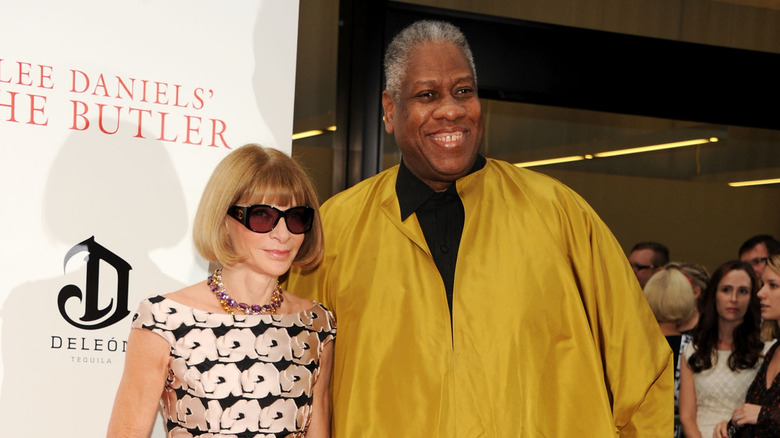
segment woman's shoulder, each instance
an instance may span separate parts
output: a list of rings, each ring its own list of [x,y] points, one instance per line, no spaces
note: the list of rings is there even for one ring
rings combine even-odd
[[[309,301],[312,305],[304,312],[312,316],[312,327],[315,331],[328,333],[334,337],[336,333],[336,319],[333,313],[322,304],[315,301]]]
[[[164,295],[155,294],[157,295],[151,295],[141,300],[133,317],[132,324],[132,328],[138,328],[166,330],[176,328],[171,323],[173,319],[181,320],[181,318],[192,314],[192,308],[170,298],[168,294]]]
[[[221,313],[221,309],[218,298],[212,293],[211,294],[205,280],[175,291],[162,295],[162,298],[167,299],[179,304],[195,309],[200,309],[208,312]]]
[[[317,304],[315,301],[301,297],[290,292],[286,292],[283,296],[285,299],[284,313],[298,313],[309,309],[313,307]]]
[[[231,316],[223,313],[218,300],[210,294],[204,293],[202,288],[207,288],[204,281],[176,291],[160,295],[151,295],[141,301],[131,324],[135,328],[155,329],[165,331],[176,330],[184,326],[190,327],[201,326],[218,326],[226,323],[226,318]]]

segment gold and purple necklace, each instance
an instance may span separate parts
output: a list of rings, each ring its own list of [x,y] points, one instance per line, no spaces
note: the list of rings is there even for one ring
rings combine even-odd
[[[211,291],[214,292],[222,308],[229,314],[234,315],[238,313],[249,315],[270,314],[276,314],[277,310],[281,305],[283,301],[282,290],[278,283],[272,294],[270,303],[262,305],[253,304],[239,303],[229,295],[224,287],[221,277],[222,268],[218,268],[212,275],[208,277],[208,285]]]

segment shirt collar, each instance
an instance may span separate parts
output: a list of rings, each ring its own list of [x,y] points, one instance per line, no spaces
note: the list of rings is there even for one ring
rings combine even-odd
[[[401,214],[401,220],[404,221],[431,197],[437,193],[418,178],[406,167],[402,159],[401,161],[396,182],[396,194],[398,198]],[[467,174],[473,173],[483,168],[486,163],[486,159],[482,155],[478,155],[473,166]],[[448,188],[446,192],[458,196],[454,182]]]

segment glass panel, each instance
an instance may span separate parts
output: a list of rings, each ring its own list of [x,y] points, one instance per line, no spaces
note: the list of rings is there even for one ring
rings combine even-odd
[[[489,100],[483,100],[486,127],[485,155],[515,163],[563,157],[580,157],[595,158],[535,168],[543,172],[547,169],[563,170],[688,181],[720,181],[725,183],[741,178],[780,177],[780,131],[736,127],[609,113]],[[717,138],[717,142],[642,153],[599,158],[597,154],[606,152],[699,139]]]

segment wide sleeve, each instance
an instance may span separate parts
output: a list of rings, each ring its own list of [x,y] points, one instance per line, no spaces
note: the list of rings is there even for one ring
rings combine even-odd
[[[570,192],[562,204],[568,207],[562,222],[571,259],[580,287],[581,296],[592,332],[593,340],[600,350],[603,369],[612,402],[614,424],[621,437],[667,437],[673,435],[674,409],[674,371],[672,351],[662,334],[635,276],[619,244],[603,222],[579,195]]]

